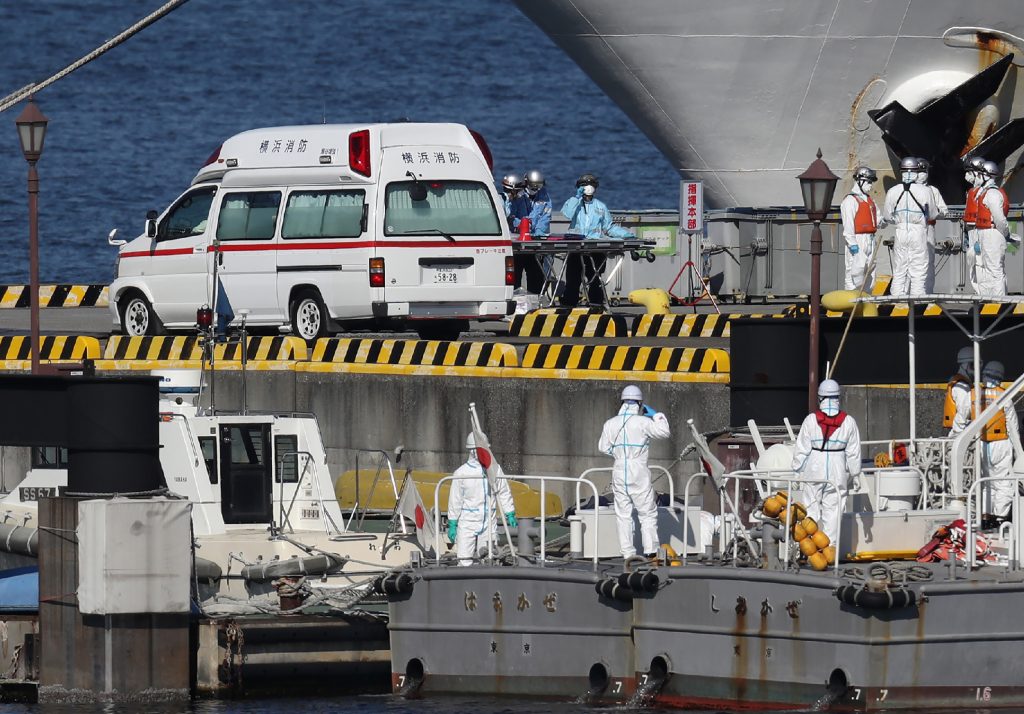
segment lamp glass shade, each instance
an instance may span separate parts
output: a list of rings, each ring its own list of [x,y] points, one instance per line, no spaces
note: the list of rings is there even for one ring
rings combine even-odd
[[[48,120],[42,113],[31,99],[16,120],[22,150],[27,160],[37,160],[42,151]]]
[[[831,207],[834,194],[839,178],[831,172],[827,165],[821,158],[820,148],[817,157],[803,174],[798,177],[801,187],[805,210],[810,218],[817,221],[822,220]]]

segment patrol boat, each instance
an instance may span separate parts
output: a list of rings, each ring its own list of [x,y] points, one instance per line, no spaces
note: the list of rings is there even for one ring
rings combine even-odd
[[[788,470],[791,453],[784,443],[765,448],[753,469],[727,473],[692,423],[693,446],[706,466],[684,481],[683,505],[665,508],[682,527],[656,562],[618,559],[599,535],[615,525],[612,516],[581,502],[595,487],[585,473],[577,479],[577,517],[584,526],[565,550],[510,550],[504,558],[461,569],[442,559],[412,569],[401,590],[389,597],[393,682],[396,692],[421,695],[444,692],[532,695],[690,707],[738,707],[876,710],[924,707],[966,708],[1024,705],[1018,656],[1024,634],[1019,615],[1024,596],[1021,548],[1024,522],[1008,523],[979,537],[982,487],[994,481],[963,465],[969,449],[992,418],[1024,389],[1023,374],[955,438],[917,438],[912,415],[909,439],[862,444],[891,460],[901,442],[913,457],[908,465],[867,467],[834,529],[837,545],[817,540],[794,498],[804,480]],[[923,300],[970,307],[978,324],[979,298],[927,295]],[[710,548],[700,510],[720,511],[721,525]],[[701,480],[711,483],[709,499],[699,507],[693,494]],[[917,553],[948,552],[948,560],[916,562]],[[976,345],[994,332],[975,328],[970,334]],[[753,494],[754,511],[744,509],[742,493]],[[1016,494],[1013,512],[1024,513],[1024,497]],[[994,302],[1019,303],[1023,298],[998,298]],[[976,374],[980,374],[980,349],[975,350]],[[1021,470],[1004,479],[1014,482],[1024,475]],[[912,329],[909,362],[915,363]],[[1018,454],[1017,469],[1024,469],[1024,454]]]
[[[371,581],[408,560],[410,551],[418,549],[417,540],[398,519],[398,531],[373,533],[354,527],[361,513],[354,508],[346,519],[335,497],[318,422],[314,414],[209,411],[198,406],[201,373],[191,370],[166,370],[156,374],[161,377],[160,424],[160,462],[169,493],[191,500],[197,576],[201,598],[223,597],[243,600],[272,592],[278,578],[302,578],[322,589],[367,589]],[[35,563],[37,498],[58,494],[67,484],[67,469],[34,469],[0,503],[0,570]],[[393,471],[388,469],[385,478],[397,494]]]

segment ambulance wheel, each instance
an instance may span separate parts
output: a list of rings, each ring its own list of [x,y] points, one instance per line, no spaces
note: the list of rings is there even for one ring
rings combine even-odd
[[[416,322],[415,329],[420,339],[428,340],[457,341],[461,333],[469,330],[469,320],[428,320]]]
[[[120,304],[121,326],[124,335],[131,336],[159,335],[165,332],[162,322],[150,303],[141,293],[131,292],[122,297]]]
[[[328,334],[329,317],[325,306],[317,291],[307,289],[296,294],[292,301],[290,313],[293,333],[306,340],[312,340]]]

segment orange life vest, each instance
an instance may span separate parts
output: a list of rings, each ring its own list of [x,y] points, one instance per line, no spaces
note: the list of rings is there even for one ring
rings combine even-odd
[[[973,225],[977,222],[978,208],[978,197],[979,187],[971,187],[967,192],[965,208],[963,218],[964,224]]]
[[[1004,410],[999,410],[995,416],[985,425],[982,431],[981,436],[982,441],[989,442],[1006,440],[1008,438],[1005,414]],[[996,387],[986,387],[983,391],[981,402],[981,406],[982,410],[997,400],[1004,391],[1000,385]],[[971,416],[973,422],[976,415],[974,406],[972,403]]]
[[[947,385],[944,409],[943,414],[943,427],[947,429],[951,428],[956,414],[957,409],[956,404],[952,396],[954,387],[959,383],[965,384],[970,389],[970,381],[963,375],[958,373],[949,381]]]
[[[854,219],[854,232],[857,234],[874,234],[877,229],[877,208],[870,196],[863,200],[858,196],[854,194],[850,194],[858,201],[858,207]]]
[[[990,229],[994,225],[990,209],[984,203],[984,197],[989,189],[980,189],[976,197],[977,207],[976,228],[981,229]],[[1008,197],[1005,191],[1001,187],[997,190],[1002,194],[1003,200],[1003,212],[1004,218],[1008,216],[1009,204]]]

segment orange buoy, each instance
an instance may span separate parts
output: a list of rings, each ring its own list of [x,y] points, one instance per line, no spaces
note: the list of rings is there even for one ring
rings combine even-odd
[[[835,563],[836,557],[836,550],[834,546],[830,545],[821,550],[825,556],[829,564]]]
[[[763,513],[767,516],[771,518],[777,517],[784,507],[784,502],[774,496],[771,496],[766,499],[762,508]]]
[[[799,542],[800,550],[803,555],[809,557],[819,552],[817,547],[811,538],[805,538]]]
[[[823,549],[829,546],[831,541],[823,531],[819,530],[810,537],[818,548],[819,549]]]
[[[793,526],[793,538],[798,542],[802,541],[809,536],[799,522]]]
[[[808,557],[808,562],[815,571],[822,571],[826,569],[829,563],[826,557],[822,552],[818,551]]]
[[[818,530],[818,526],[814,519],[807,517],[801,523],[801,525],[804,530],[809,536],[813,536]]]

